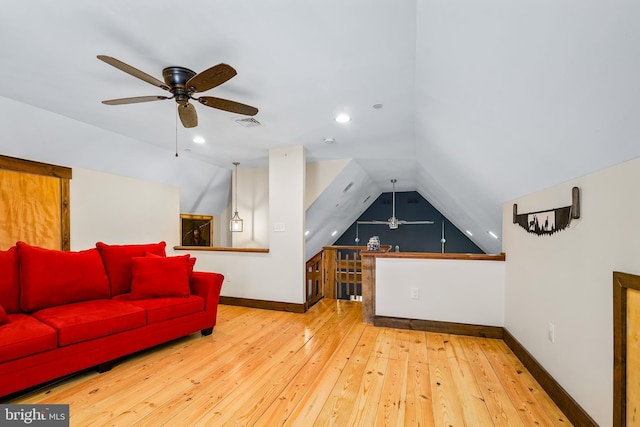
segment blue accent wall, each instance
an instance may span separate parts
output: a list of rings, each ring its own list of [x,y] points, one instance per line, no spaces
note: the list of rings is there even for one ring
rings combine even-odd
[[[359,245],[365,246],[371,236],[379,236],[382,245],[391,245],[393,251],[398,245],[400,252],[441,252],[441,245],[442,221],[444,221],[446,243],[444,253],[467,253],[484,254],[482,250],[468,238],[466,234],[458,229],[416,191],[411,192],[396,192],[396,217],[401,220],[413,221],[424,220],[432,220],[435,224],[427,225],[401,225],[393,231],[386,225],[358,225]],[[361,221],[381,220],[385,221],[392,216],[392,192],[381,194],[376,201],[357,219]],[[336,240],[335,245],[356,245],[356,223],[354,222],[345,233]]]

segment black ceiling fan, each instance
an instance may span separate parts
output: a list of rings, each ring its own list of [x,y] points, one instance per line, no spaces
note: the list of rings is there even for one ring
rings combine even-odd
[[[388,225],[390,229],[397,229],[399,225],[411,225],[432,224],[435,222],[430,220],[412,221],[400,220],[396,218],[395,213],[395,183],[398,181],[395,179],[390,179],[391,183],[393,184],[392,201],[392,216],[386,221],[375,220],[371,221],[357,221],[357,224],[387,225]]]
[[[98,54],[97,58],[116,68],[144,81],[167,91],[171,92],[172,96],[142,96],[116,99],[101,101],[108,105],[117,105],[146,102],[170,99],[175,99],[180,119],[185,128],[197,127],[198,121],[196,110],[189,100],[196,100],[205,106],[235,113],[252,116],[258,114],[258,109],[254,107],[234,101],[215,97],[205,96],[195,97],[194,94],[207,91],[229,80],[237,74],[236,70],[229,65],[221,63],[206,70],[198,73],[186,68],[178,66],[165,67],[162,71],[164,82],[129,65],[113,57]]]

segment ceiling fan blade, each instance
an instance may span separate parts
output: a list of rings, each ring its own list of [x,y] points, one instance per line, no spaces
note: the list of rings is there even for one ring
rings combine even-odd
[[[198,126],[198,121],[197,114],[195,108],[192,104],[188,103],[186,104],[177,106],[180,119],[182,123],[185,128],[190,128]]]
[[[434,221],[427,220],[421,221],[411,221],[399,220],[398,223],[404,225],[420,225],[424,224],[425,225],[434,224]]]
[[[363,225],[361,224],[370,225],[386,225],[390,224],[386,221],[373,220],[371,221],[357,221],[357,224]]]
[[[98,55],[97,58],[116,68],[144,81],[165,90],[171,89],[162,81],[131,66],[115,58],[108,56],[102,55]]]
[[[163,96],[141,96],[137,97],[133,97],[107,100],[102,101],[103,104],[110,105],[116,105],[138,103],[147,102],[170,99],[169,97]]]
[[[195,92],[203,92],[213,88],[227,81],[236,75],[237,73],[235,69],[229,65],[221,63],[197,74],[187,81],[186,88]]]
[[[253,116],[258,113],[258,109],[254,107],[233,101],[228,100],[220,98],[203,96],[197,99],[202,104],[206,106],[231,112],[246,115]]]

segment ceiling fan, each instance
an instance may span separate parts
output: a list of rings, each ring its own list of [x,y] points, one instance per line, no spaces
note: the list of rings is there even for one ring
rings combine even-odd
[[[194,94],[209,90],[229,80],[237,74],[236,70],[229,65],[221,63],[197,74],[192,70],[178,66],[171,66],[163,69],[162,73],[164,82],[129,65],[113,57],[98,54],[97,58],[114,67],[144,81],[167,91],[171,92],[172,96],[143,96],[115,99],[102,101],[103,104],[114,105],[137,103],[170,99],[174,99],[178,105],[178,113],[182,123],[185,128],[197,127],[198,121],[196,110],[189,100],[196,100],[205,106],[235,113],[252,116],[258,114],[258,109],[248,105],[225,99],[207,96],[193,97]]]
[[[357,224],[388,225],[390,229],[397,229],[401,225],[412,225],[429,224],[433,224],[434,222],[429,220],[417,221],[412,221],[400,220],[396,218],[395,213],[395,183],[398,181],[395,179],[390,179],[391,183],[393,184],[392,203],[392,216],[386,221],[372,220],[374,221],[357,221]]]

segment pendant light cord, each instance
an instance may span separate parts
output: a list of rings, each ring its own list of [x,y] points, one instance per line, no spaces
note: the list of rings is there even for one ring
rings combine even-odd
[[[237,208],[238,201],[237,194],[237,190],[238,182],[237,184],[238,179],[237,174],[237,168],[239,164],[239,162],[233,162],[235,169],[235,177],[234,181],[235,195],[235,213],[236,215],[238,211]]]

